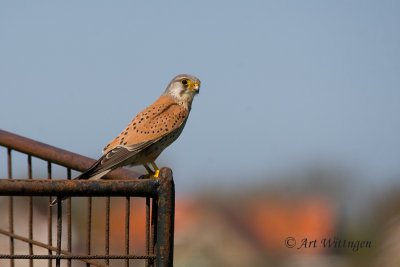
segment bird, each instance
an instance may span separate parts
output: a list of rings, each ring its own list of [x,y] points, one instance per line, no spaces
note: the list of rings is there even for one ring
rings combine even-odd
[[[151,105],[136,115],[123,131],[102,150],[103,155],[88,169],[74,179],[83,180],[92,180],[101,178],[114,169],[128,165],[132,166],[143,165],[148,173],[141,178],[158,178],[160,171],[155,161],[165,148],[175,141],[180,135],[185,126],[192,107],[192,102],[194,98],[200,92],[200,81],[197,77],[187,74],[180,74],[173,78],[162,95]],[[58,202],[56,198],[50,205],[54,205]],[[149,166],[149,163],[153,167],[153,171]]]

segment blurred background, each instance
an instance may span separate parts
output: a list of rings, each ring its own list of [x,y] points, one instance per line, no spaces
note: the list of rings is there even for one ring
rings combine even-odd
[[[1,1],[0,6],[0,128],[8,131],[93,158],[99,158],[103,147],[116,136],[137,113],[157,99],[174,76],[181,73],[194,74],[202,81],[200,94],[195,98],[190,118],[181,137],[158,158],[158,165],[172,167],[176,186],[176,225],[174,258],[175,266],[400,266],[399,248],[400,226],[400,117],[400,2],[392,1],[204,1],[71,1],[65,2],[43,1]],[[296,248],[304,238],[320,241],[324,238],[353,241],[370,241],[371,246],[366,248]],[[0,177],[6,177],[6,150],[0,153]],[[13,166],[16,177],[26,177],[26,168],[19,170],[18,160]],[[289,236],[297,239],[297,246],[289,249],[284,242]],[[44,169],[33,174],[39,177],[44,173]]]

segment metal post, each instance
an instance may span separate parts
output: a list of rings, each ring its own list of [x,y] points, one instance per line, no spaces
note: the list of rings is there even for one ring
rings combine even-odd
[[[158,190],[157,226],[156,241],[156,267],[173,267],[173,255],[174,233],[175,190],[173,178],[171,169],[166,168],[162,168],[160,175],[160,184]]]

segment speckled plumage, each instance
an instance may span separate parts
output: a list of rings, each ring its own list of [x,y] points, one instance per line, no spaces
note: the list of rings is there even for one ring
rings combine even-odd
[[[100,178],[112,170],[119,167],[127,165],[144,165],[148,171],[150,177],[158,177],[158,168],[154,162],[163,150],[178,138],[182,131],[185,125],[191,109],[192,102],[194,97],[199,91],[200,81],[196,77],[186,74],[182,74],[175,77],[170,83],[165,91],[158,100],[135,116],[134,118],[122,132],[103,149],[103,156],[90,168],[85,172],[80,175],[77,179],[96,179]],[[149,162],[155,170],[153,172],[148,166]]]
[[[123,146],[141,143],[156,139],[162,135],[169,133],[178,127],[183,125],[189,114],[189,111],[176,103],[173,99],[162,95],[157,101],[137,115],[120,134],[103,149],[103,155],[117,146]]]

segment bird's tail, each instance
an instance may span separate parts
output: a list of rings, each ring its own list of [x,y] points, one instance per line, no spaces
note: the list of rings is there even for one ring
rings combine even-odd
[[[97,162],[93,164],[90,168],[78,176],[79,177],[74,178],[74,180],[94,180],[99,179],[105,175],[112,170],[112,169],[101,171],[99,172],[97,169],[99,162],[98,160]],[[58,198],[55,198],[50,204],[50,206],[53,206],[57,204],[58,202]],[[61,200],[62,201],[66,199],[68,197],[62,197]]]
[[[55,198],[50,204],[50,206],[53,206],[58,204],[58,198]],[[61,200],[62,201],[68,198],[69,197],[62,197]]]

